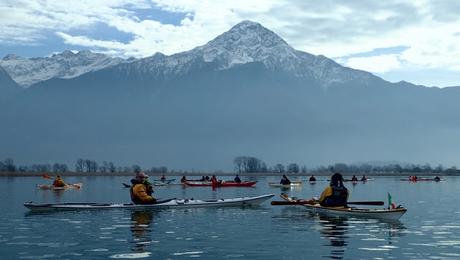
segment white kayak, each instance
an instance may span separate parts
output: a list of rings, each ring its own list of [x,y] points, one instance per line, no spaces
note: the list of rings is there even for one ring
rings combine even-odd
[[[403,207],[400,207],[392,209],[380,208],[367,208],[345,207],[324,207],[319,204],[302,204],[298,206],[301,206],[308,210],[308,211],[324,215],[341,216],[362,217],[367,218],[371,218],[391,220],[397,220],[406,213],[407,209]],[[288,201],[296,201],[295,199],[285,196],[280,196]]]
[[[155,204],[142,205],[129,203],[130,204],[116,203],[67,203],[45,204],[40,204],[29,202],[24,203],[24,206],[34,212],[41,211],[70,210],[80,210],[103,209],[153,209],[176,208],[190,208],[213,207],[231,207],[254,206],[258,205],[271,198],[275,195],[273,194],[268,194],[252,197],[246,197],[225,199],[209,200],[181,199],[172,199],[161,201]]]
[[[270,182],[267,184],[271,187],[288,188],[299,186],[303,185],[302,184],[302,181],[293,181],[289,184],[281,184],[278,182]]]

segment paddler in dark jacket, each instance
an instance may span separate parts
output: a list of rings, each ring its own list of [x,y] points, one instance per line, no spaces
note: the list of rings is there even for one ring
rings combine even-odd
[[[322,193],[320,197],[319,202],[321,206],[330,207],[347,206],[348,192],[347,188],[343,184],[343,176],[339,173],[335,173],[331,178],[330,184]]]
[[[148,175],[142,172],[138,172],[140,173],[137,173],[135,178],[131,180],[132,185],[130,189],[131,200],[132,200],[134,204],[153,204],[157,201],[156,200],[152,195],[153,191],[152,185],[147,181]]]
[[[280,179],[280,184],[285,185],[290,185],[291,183],[291,182],[287,177],[286,175],[283,175],[281,181]]]

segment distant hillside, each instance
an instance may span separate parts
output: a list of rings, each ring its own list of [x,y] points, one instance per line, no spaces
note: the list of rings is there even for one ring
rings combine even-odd
[[[369,73],[344,67],[323,56],[317,56],[295,50],[277,35],[257,23],[244,21],[205,45],[188,51],[168,56],[161,54],[88,72],[70,79],[54,78],[36,83],[0,110],[0,120],[5,123],[1,145],[0,158],[9,156],[24,161],[72,161],[80,157],[121,162],[119,164],[162,165],[177,169],[231,170],[233,157],[241,155],[257,156],[269,164],[294,162],[310,166],[325,165],[332,162],[381,161],[433,162],[448,166],[456,164],[460,145],[460,122],[458,118],[460,88],[428,88],[404,82],[393,84]]]

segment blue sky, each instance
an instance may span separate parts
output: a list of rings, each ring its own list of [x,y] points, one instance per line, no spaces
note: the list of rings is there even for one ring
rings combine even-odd
[[[340,1],[336,0],[314,1],[278,0],[226,1],[160,0],[92,0],[70,1],[48,0],[0,0],[0,57],[12,53],[26,57],[45,56],[68,49],[75,50],[89,50],[124,57],[146,57],[158,52],[172,54],[204,44],[242,20],[251,20],[259,23],[277,33],[296,49],[318,55],[322,54],[335,60],[343,65],[372,72],[392,82],[403,80],[429,86],[460,86],[460,1],[443,1],[425,0],[403,1],[390,0],[384,1]]]

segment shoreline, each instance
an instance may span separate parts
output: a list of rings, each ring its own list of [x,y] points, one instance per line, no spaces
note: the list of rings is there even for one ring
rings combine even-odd
[[[34,172],[0,172],[0,177],[41,177],[46,174],[52,177],[59,175],[65,177],[69,176],[70,177],[80,176],[84,177],[99,176],[134,176],[134,173],[122,172],[107,173],[95,172],[86,172],[82,173],[76,172],[52,173]],[[436,173],[424,173],[403,172],[399,173],[366,173],[365,176],[374,177],[405,177],[413,175],[424,177],[445,176],[443,177],[454,176],[460,176],[460,174]],[[308,177],[312,175],[317,176],[330,176],[334,173],[313,172],[314,173],[244,173],[238,173],[239,176],[255,177],[260,176],[278,176],[280,177],[284,174],[293,177]],[[163,176],[161,175],[170,176],[210,176],[214,175],[219,176],[235,176],[237,173],[230,172],[226,173],[176,173],[145,173],[151,176]],[[342,173],[343,176],[351,176],[355,175],[359,178],[362,177],[363,173]]]

